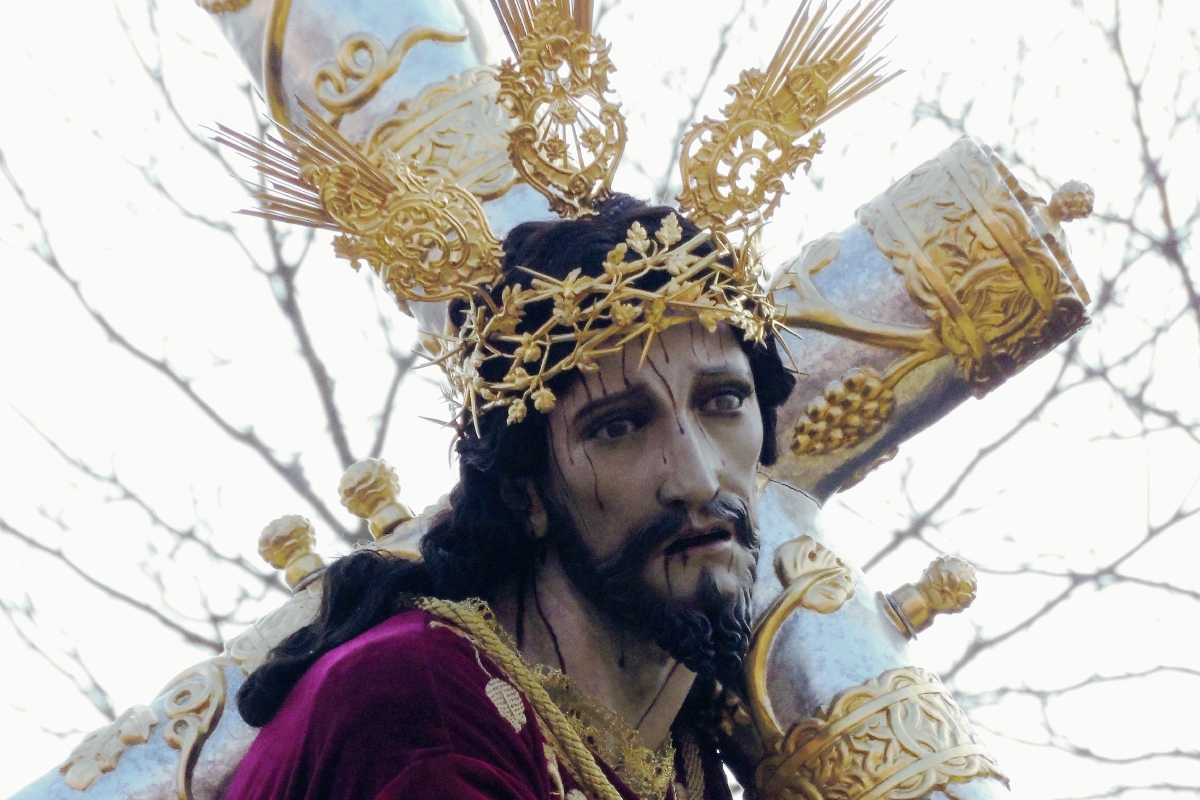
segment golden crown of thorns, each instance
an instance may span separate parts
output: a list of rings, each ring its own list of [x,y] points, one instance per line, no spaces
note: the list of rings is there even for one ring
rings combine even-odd
[[[826,2],[815,11],[803,0],[767,69],[743,72],[720,119],[705,118],[684,136],[680,160],[680,211],[703,230],[685,241],[678,216],[669,214],[652,233],[636,222],[605,260],[603,274],[588,278],[577,270],[560,280],[521,267],[528,280],[511,281],[492,299],[502,274],[503,253],[478,196],[454,180],[455,170],[433,167],[395,150],[349,143],[331,123],[303,104],[306,122],[262,141],[221,127],[218,140],[249,156],[263,177],[256,216],[335,231],[335,251],[358,268],[365,261],[380,277],[406,312],[409,303],[460,300],[467,310],[457,330],[437,333],[436,360],[447,373],[456,402],[475,419],[485,410],[506,406],[510,424],[524,419],[530,406],[548,412],[557,401],[547,382],[568,369],[594,370],[596,360],[643,336],[643,360],[654,335],[675,324],[697,319],[711,330],[723,322],[740,329],[746,338],[758,342],[777,324],[774,309],[760,287],[760,268],[750,249],[785,192],[783,180],[810,166],[825,140],[819,131],[802,141],[817,125],[896,76],[880,74],[883,59],[865,54],[892,0],[866,0],[836,20]],[[591,31],[591,0],[492,0],[514,54],[495,73],[497,101],[514,122],[507,134],[509,159],[521,179],[542,193],[556,212],[570,219],[588,215],[611,194],[611,182],[626,142],[626,126],[618,105],[609,99],[609,45]],[[552,302],[553,314],[535,330],[519,330],[528,304]],[[484,380],[480,370],[493,359],[507,364],[501,381]],[[658,290],[639,289],[655,270],[665,273]],[[703,257],[695,252],[705,242],[713,245]]]

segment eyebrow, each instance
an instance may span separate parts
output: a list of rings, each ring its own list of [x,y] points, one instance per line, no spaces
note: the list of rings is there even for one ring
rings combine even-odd
[[[571,425],[576,425],[583,421],[599,416],[611,408],[620,406],[631,401],[646,399],[646,388],[644,384],[638,384],[617,392],[590,401],[580,408],[573,416]],[[754,382],[752,373],[748,369],[744,370],[730,365],[712,365],[699,368],[697,371],[701,379],[717,377],[735,377],[752,385]]]

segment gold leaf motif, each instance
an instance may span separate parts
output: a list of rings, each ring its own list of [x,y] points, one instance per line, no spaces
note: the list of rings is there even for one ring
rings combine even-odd
[[[826,800],[915,800],[950,785],[989,775],[1008,782],[993,759],[976,736],[963,712],[936,677],[913,666],[888,671],[860,686],[843,692],[813,717],[796,724],[758,767],[755,782],[762,797],[771,799],[820,797]]]
[[[909,297],[928,317],[944,350],[950,353],[977,394],[984,394],[1087,323],[1085,308],[1063,268],[983,149],[966,136],[859,209],[858,220],[872,232],[876,247],[890,259],[896,272],[903,276]]]
[[[824,614],[832,613],[841,607],[847,599],[853,595],[856,579],[852,571],[829,549],[806,535],[785,543],[776,550],[774,564],[776,575],[785,589],[798,589],[798,602],[800,606]]]
[[[515,732],[520,733],[527,721],[523,702],[519,693],[513,686],[506,681],[499,678],[493,678],[485,685],[485,693],[493,703],[497,710],[513,727]]]
[[[110,724],[87,735],[72,751],[59,770],[65,777],[65,781],[70,788],[77,791],[84,791],[101,775],[114,770],[125,751],[131,747],[148,742],[151,730],[159,721],[153,709],[143,705],[135,705],[124,712]]]

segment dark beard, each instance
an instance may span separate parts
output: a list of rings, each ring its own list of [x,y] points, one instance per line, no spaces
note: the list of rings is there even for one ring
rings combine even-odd
[[[665,600],[643,579],[647,560],[688,522],[688,514],[682,507],[667,508],[650,519],[608,563],[600,563],[583,540],[565,507],[543,496],[548,518],[549,545],[554,548],[568,577],[591,603],[631,633],[655,643],[688,669],[731,686],[742,685],[742,663],[749,646],[751,619],[750,589],[752,573],[734,597],[723,596],[710,572],[702,573],[695,609],[680,609]],[[735,540],[750,551],[757,562],[758,538],[750,525],[746,511],[740,504],[716,500],[709,509],[713,517],[726,519],[733,523]]]

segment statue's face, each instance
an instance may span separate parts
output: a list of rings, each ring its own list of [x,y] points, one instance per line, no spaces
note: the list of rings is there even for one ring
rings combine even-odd
[[[656,519],[673,510],[685,521],[655,535],[640,570],[643,584],[674,608],[694,608],[703,579],[726,597],[733,597],[752,583],[755,556],[723,507],[743,510],[753,525],[757,463],[762,443],[762,422],[748,360],[731,331],[723,326],[713,334],[696,322],[677,325],[655,337],[644,365],[638,368],[644,340],[631,341],[622,353],[598,359],[599,370],[583,374],[560,399],[549,420],[551,459],[550,493],[571,515],[580,538],[600,566],[612,565],[625,554],[626,545]]]

